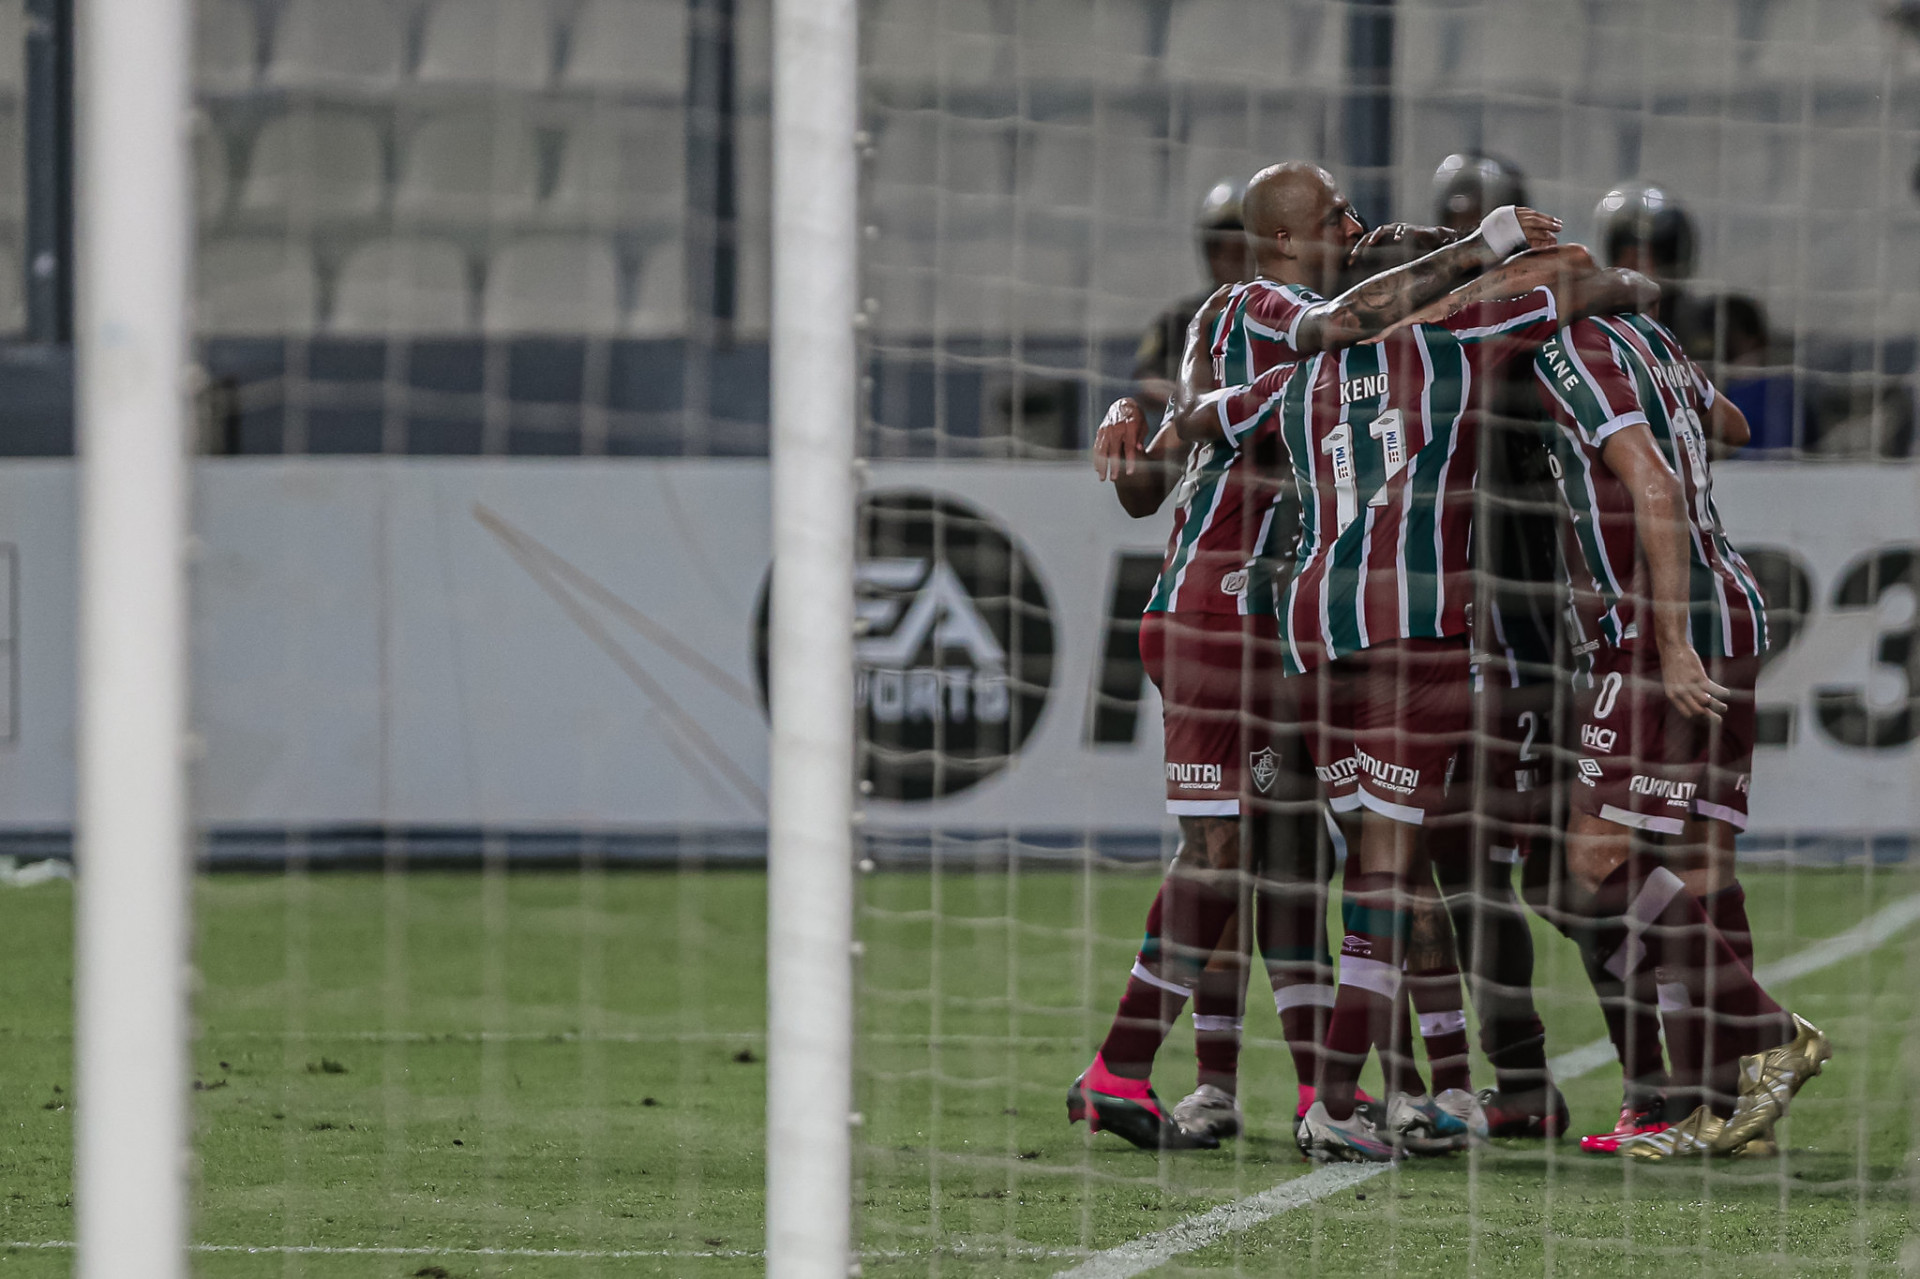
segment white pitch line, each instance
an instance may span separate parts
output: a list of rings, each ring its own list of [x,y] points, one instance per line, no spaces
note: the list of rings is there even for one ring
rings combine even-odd
[[[1212,1245],[1228,1234],[1244,1231],[1287,1211],[1310,1204],[1381,1175],[1391,1164],[1329,1164],[1252,1196],[1220,1206],[1159,1231],[1095,1255],[1074,1268],[1057,1273],[1052,1279],[1133,1279],[1181,1255]],[[1870,951],[1920,920],[1920,893],[1889,904],[1853,928],[1777,962],[1760,966],[1755,975],[1762,985],[1781,985]],[[1611,1042],[1603,1038],[1552,1059],[1548,1064],[1557,1079],[1572,1080],[1616,1061]]]
[[[619,1250],[468,1248],[417,1246],[250,1245],[195,1243],[188,1246],[193,1253],[281,1255],[353,1255],[427,1257],[489,1257],[523,1259],[707,1259],[758,1258],[764,1254],[756,1250]],[[58,1240],[33,1242],[15,1241],[0,1243],[0,1250],[73,1250],[77,1245],[72,1241]]]

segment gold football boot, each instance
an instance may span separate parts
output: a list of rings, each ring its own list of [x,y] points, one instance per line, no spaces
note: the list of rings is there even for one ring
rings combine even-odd
[[[1792,1015],[1795,1034],[1788,1043],[1761,1053],[1746,1055],[1739,1062],[1739,1087],[1734,1112],[1714,1141],[1718,1153],[1730,1153],[1769,1131],[1807,1080],[1820,1073],[1833,1054],[1831,1043],[1819,1029],[1797,1015]]]
[[[1619,1157],[1648,1162],[1657,1162],[1709,1156],[1717,1153],[1715,1144],[1721,1137],[1725,1123],[1703,1104],[1683,1120],[1658,1132],[1622,1138],[1615,1151]]]

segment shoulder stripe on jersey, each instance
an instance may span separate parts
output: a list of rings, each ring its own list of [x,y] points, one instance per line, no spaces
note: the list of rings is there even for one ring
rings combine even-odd
[[[1541,304],[1526,312],[1508,318],[1496,324],[1448,331],[1458,340],[1464,343],[1473,343],[1488,337],[1507,333],[1531,323],[1557,318],[1555,306],[1550,291]]]

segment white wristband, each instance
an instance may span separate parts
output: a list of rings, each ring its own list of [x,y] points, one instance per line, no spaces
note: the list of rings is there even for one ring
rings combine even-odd
[[[1527,239],[1519,223],[1515,207],[1510,204],[1491,211],[1483,219],[1480,230],[1490,251],[1498,258],[1505,258],[1527,247]]]

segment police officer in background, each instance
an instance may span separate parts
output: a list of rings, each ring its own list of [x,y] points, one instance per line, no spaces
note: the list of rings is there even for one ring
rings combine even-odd
[[[1487,213],[1504,205],[1525,206],[1529,205],[1521,171],[1512,162],[1478,151],[1451,154],[1442,161],[1435,174],[1435,220],[1456,233],[1465,234],[1477,229]]]
[[[1176,302],[1158,315],[1137,346],[1133,375],[1137,385],[1136,395],[1149,423],[1157,423],[1174,390],[1188,323],[1218,286],[1246,281],[1254,274],[1242,222],[1242,182],[1224,180],[1214,185],[1203,199],[1196,222],[1197,242],[1210,280],[1206,287]]]
[[[1753,430],[1752,451],[1791,447],[1794,442],[1794,397],[1790,374],[1771,374],[1766,366],[1790,362],[1774,358],[1765,312],[1758,300],[1737,292],[1705,294],[1688,287],[1695,265],[1697,238],[1694,221],[1672,192],[1643,182],[1616,187],[1603,197],[1594,211],[1598,237],[1609,265],[1634,269],[1654,280],[1662,290],[1656,317],[1678,336],[1689,356],[1704,365],[1712,379],[1746,415]]]

